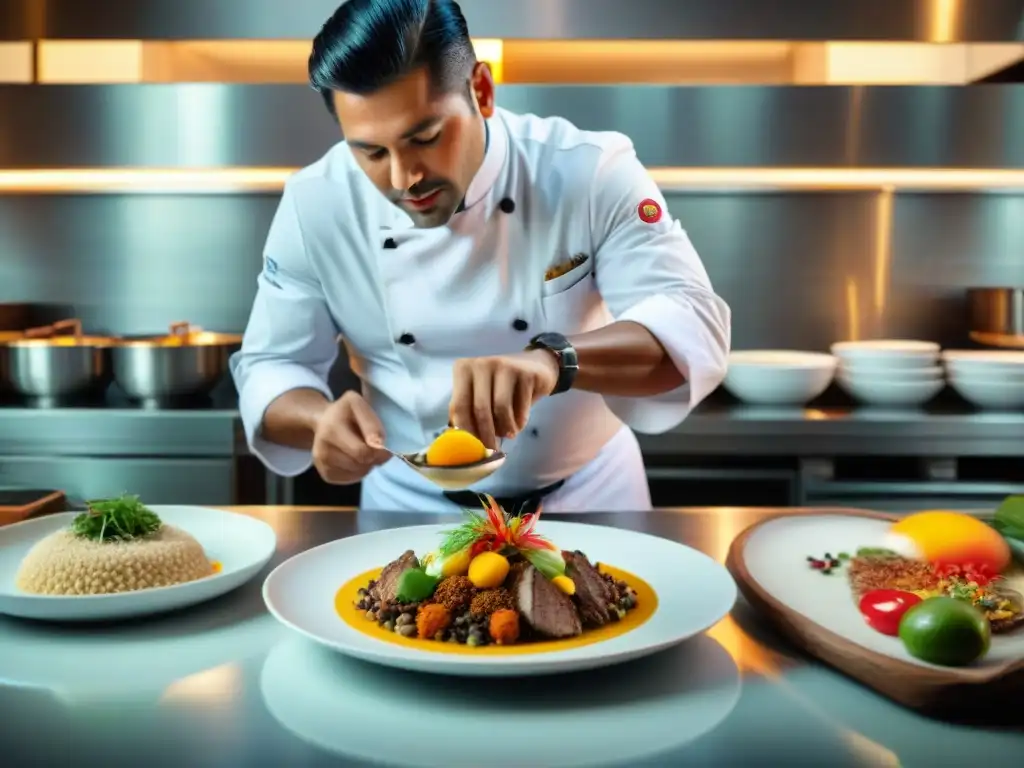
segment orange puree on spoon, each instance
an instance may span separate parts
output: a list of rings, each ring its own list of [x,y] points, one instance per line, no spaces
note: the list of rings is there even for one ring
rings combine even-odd
[[[477,437],[466,431],[457,429],[448,429],[436,438],[427,450],[425,457],[427,466],[450,467],[461,466],[481,461],[487,457],[487,452],[485,446]]]

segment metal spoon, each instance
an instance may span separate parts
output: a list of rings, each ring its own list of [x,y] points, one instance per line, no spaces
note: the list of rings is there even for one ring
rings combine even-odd
[[[500,450],[503,440],[499,440],[499,449],[486,449],[485,458],[469,464],[452,466],[431,466],[426,463],[427,448],[411,453],[396,452],[384,446],[376,446],[399,459],[418,473],[443,489],[451,491],[464,490],[489,476],[502,466],[508,456]]]

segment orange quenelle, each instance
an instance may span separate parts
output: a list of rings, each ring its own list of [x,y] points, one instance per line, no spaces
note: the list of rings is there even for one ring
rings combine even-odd
[[[456,429],[449,429],[438,436],[426,451],[426,463],[430,466],[460,466],[481,461],[487,456],[486,448],[478,438],[469,432]]]
[[[941,566],[970,564],[987,567],[993,573],[1001,573],[1011,562],[1011,552],[1008,545],[1001,535],[982,521],[969,515],[948,511],[928,511],[911,515],[893,524],[887,538],[887,543],[902,554],[914,556]]]

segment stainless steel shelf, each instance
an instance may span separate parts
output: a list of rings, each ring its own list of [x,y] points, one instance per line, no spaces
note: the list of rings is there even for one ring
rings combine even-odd
[[[0,456],[59,456],[193,458],[232,457],[238,454],[240,426],[237,410],[163,410],[83,408],[0,408]]]
[[[856,456],[961,457],[1024,457],[1024,414],[893,411],[837,408],[825,410],[781,409],[712,405],[698,409],[679,428],[662,435],[638,435],[644,454],[653,457],[790,457],[795,458]],[[224,457],[247,454],[237,410],[222,410],[52,409],[0,408],[0,456],[52,455],[87,456]]]
[[[641,161],[650,168],[759,169],[797,168],[877,169],[1024,169],[1024,86],[920,87],[772,87],[746,86],[724,87],[510,85],[498,87],[497,103],[515,112],[562,116],[584,129],[621,132],[632,138]],[[136,85],[0,86],[0,167],[9,170],[44,169],[146,169],[188,171],[231,168],[288,169],[312,162],[342,137],[317,96],[304,85],[150,84]],[[75,125],[75,142],[67,142],[63,125]],[[687,174],[681,170],[676,185],[686,186]]]
[[[853,409],[839,408],[823,410],[762,408],[745,406],[713,406],[696,411],[677,429],[664,435],[639,435],[641,446],[647,455],[785,457],[876,456],[953,457],[989,456],[1024,457],[1024,414],[917,411],[891,411],[867,408]]]
[[[519,0],[513,4],[489,0],[459,0],[473,35],[483,37],[547,39],[644,39],[873,40],[939,42],[1010,41],[1022,39],[1024,4],[1021,0],[987,0],[969,3],[969,11],[960,9],[961,4],[922,0],[814,0],[774,0],[675,0]],[[0,39],[62,38],[67,39],[274,39],[289,38],[310,39],[342,0],[145,0],[105,0],[100,4],[71,0],[5,0],[0,18]]]

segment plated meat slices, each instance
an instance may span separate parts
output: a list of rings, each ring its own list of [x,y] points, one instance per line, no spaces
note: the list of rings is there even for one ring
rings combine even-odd
[[[575,597],[578,610],[584,626],[591,627],[601,627],[619,618],[616,608],[619,599],[613,586],[587,558],[581,551],[563,551],[563,557],[566,563],[566,573],[574,582],[576,589]]]
[[[582,625],[580,617],[571,599],[533,566],[526,566],[518,572],[512,590],[518,610],[524,621],[535,631],[541,635],[552,638],[566,638],[582,634]]]
[[[411,568],[418,568],[420,564],[414,550],[407,550],[398,558],[387,565],[383,570],[373,587],[373,596],[382,603],[391,603],[395,601],[398,589],[399,580],[403,572]]]

